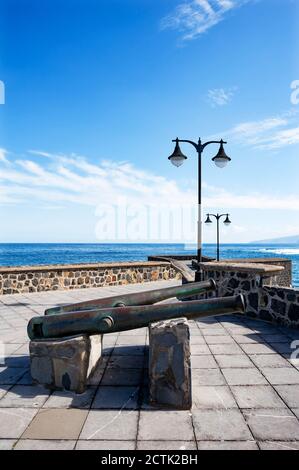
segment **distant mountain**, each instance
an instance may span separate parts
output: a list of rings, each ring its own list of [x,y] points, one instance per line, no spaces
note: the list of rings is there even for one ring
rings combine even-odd
[[[269,239],[252,242],[254,244],[294,244],[299,245],[299,235],[293,235],[295,236],[290,236],[278,238]]]

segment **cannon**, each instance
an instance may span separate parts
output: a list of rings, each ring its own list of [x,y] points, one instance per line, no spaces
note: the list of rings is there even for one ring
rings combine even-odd
[[[89,335],[110,333],[140,328],[148,326],[153,322],[184,317],[188,319],[193,319],[230,313],[244,313],[245,309],[244,299],[242,295],[220,298],[215,298],[207,300],[195,300],[166,304],[110,307],[89,309],[49,315],[32,318],[29,322],[27,330],[29,338],[32,340],[63,337],[84,333]]]
[[[118,307],[142,305],[150,305],[174,297],[180,299],[202,294],[216,289],[216,284],[213,278],[205,281],[193,283],[167,288],[159,289],[143,292],[121,295],[97,299],[51,308],[45,310],[45,315],[50,315],[68,312],[81,311],[98,308],[109,307]]]

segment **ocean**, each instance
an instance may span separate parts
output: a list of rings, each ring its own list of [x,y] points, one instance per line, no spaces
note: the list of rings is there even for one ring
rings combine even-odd
[[[90,244],[68,244],[36,243],[32,244],[26,243],[2,243],[0,246],[0,266],[44,265],[51,264],[70,264],[94,262],[123,261],[141,261],[146,260],[149,255],[193,254],[195,250],[185,248],[184,244],[102,244],[98,243]],[[239,244],[222,244],[220,251],[221,258],[237,258],[282,257],[290,258],[293,262],[293,286],[299,287],[299,245],[275,245]],[[203,244],[203,254],[212,257],[216,257],[216,246],[213,244]]]

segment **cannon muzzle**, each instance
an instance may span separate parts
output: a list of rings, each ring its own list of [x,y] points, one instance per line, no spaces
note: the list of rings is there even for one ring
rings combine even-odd
[[[187,301],[167,304],[115,307],[104,308],[44,316],[32,318],[29,322],[27,331],[30,339],[54,338],[79,334],[100,334],[116,332],[139,328],[148,326],[152,322],[184,317],[191,319],[225,314],[230,313],[244,313],[245,309],[244,299],[242,295],[204,300]]]
[[[191,297],[195,295],[199,295],[216,289],[216,285],[215,280],[211,279],[201,282],[193,283],[167,288],[157,289],[150,291],[127,294],[98,299],[56,307],[45,310],[45,315],[49,315],[68,312],[82,311],[90,309],[109,307],[140,305],[149,305],[174,297],[179,298]]]

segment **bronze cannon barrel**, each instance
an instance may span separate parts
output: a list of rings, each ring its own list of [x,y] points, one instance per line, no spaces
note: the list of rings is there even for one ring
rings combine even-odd
[[[180,298],[189,297],[202,294],[216,289],[216,285],[214,279],[210,279],[205,281],[186,284],[169,288],[157,289],[150,291],[127,294],[98,299],[56,307],[45,310],[45,315],[49,315],[67,312],[71,312],[106,307],[130,306],[135,305],[148,305],[174,297]]]
[[[242,295],[238,295],[230,297],[180,302],[168,304],[106,308],[37,317],[32,318],[29,322],[27,330],[30,339],[52,338],[80,334],[102,334],[135,329],[148,326],[152,322],[183,317],[190,319],[219,315],[230,313],[244,313],[245,309],[244,299]]]

